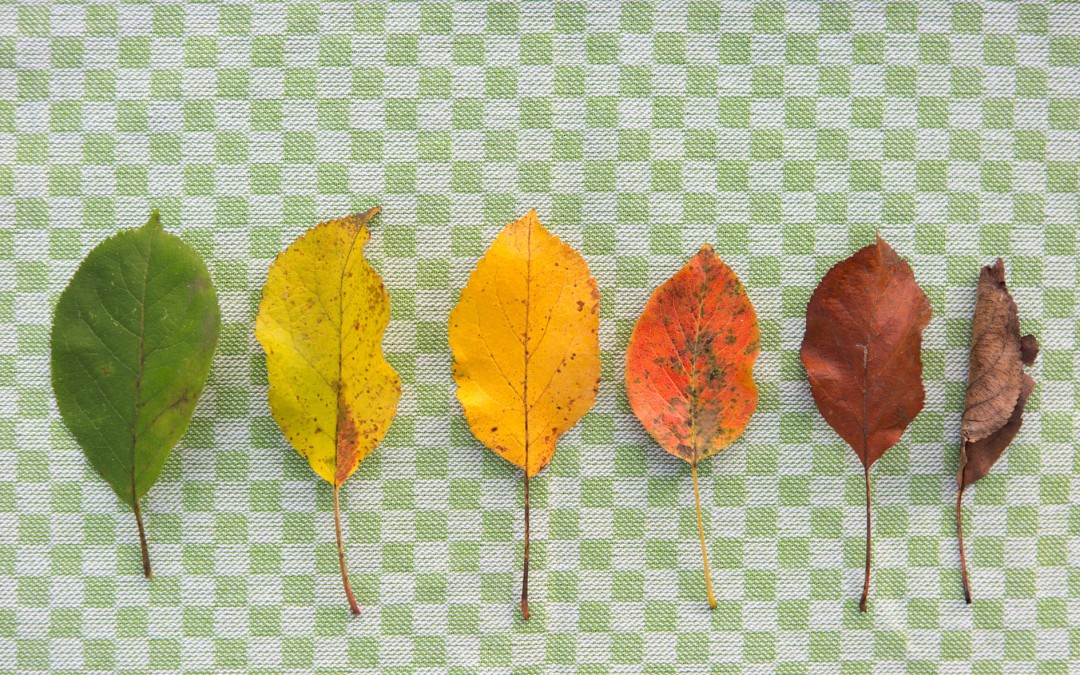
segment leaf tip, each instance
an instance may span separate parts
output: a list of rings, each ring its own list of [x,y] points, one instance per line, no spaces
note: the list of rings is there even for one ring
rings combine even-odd
[[[150,231],[161,231],[162,229],[159,210],[155,207],[151,212],[148,220],[145,226],[146,229]]]
[[[998,257],[993,264],[986,265],[983,269],[983,273],[994,283],[1003,287],[1005,286],[1005,268],[1003,259]]]
[[[353,214],[345,217],[343,220],[356,230],[366,228],[374,217],[381,211],[381,206],[376,205],[366,211]]]
[[[880,252],[885,253],[894,253],[894,251],[890,244],[881,236],[880,231],[875,233],[876,245]]]
[[[538,228],[544,229],[544,228],[535,209],[531,209],[518,220],[511,224],[527,229]]]

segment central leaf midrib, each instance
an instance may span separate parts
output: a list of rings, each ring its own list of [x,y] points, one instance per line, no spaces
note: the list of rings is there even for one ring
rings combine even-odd
[[[530,361],[529,340],[531,293],[531,260],[533,251],[531,246],[532,224],[528,222],[527,226],[526,249],[526,282],[524,339],[523,343],[524,355],[523,390],[524,433],[525,475],[529,475],[529,448],[530,444],[529,419],[530,407],[528,398],[529,366]]]
[[[338,433],[339,419],[342,401],[342,384],[344,327],[344,280],[349,267],[349,262],[363,226],[361,225],[354,234],[344,260],[339,278],[338,307],[339,311],[338,322],[338,359],[335,397],[336,407],[333,416],[334,432],[333,436],[334,442],[334,483],[337,484],[337,477],[339,458],[339,442]]]
[[[148,243],[143,278],[140,303],[140,313],[138,337],[138,355],[137,368],[135,374],[135,386],[133,407],[134,411],[131,428],[132,450],[131,473],[133,502],[138,500],[137,489],[137,470],[136,455],[138,440],[138,431],[137,427],[141,405],[141,386],[146,357],[145,344],[145,329],[146,299],[153,249],[153,244],[156,233],[151,231]]]
[[[691,403],[689,411],[691,422],[691,438],[695,464],[700,458],[701,450],[698,443],[699,427],[699,404],[698,369],[697,360],[700,355],[701,341],[701,322],[703,317],[705,300],[707,296],[708,286],[707,276],[704,270],[701,286],[699,290],[702,294],[699,298],[699,303],[694,332],[691,356],[690,382],[688,388],[688,397]]]

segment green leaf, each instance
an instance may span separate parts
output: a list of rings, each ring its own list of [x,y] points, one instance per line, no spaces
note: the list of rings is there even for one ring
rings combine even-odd
[[[57,303],[51,338],[52,383],[61,417],[84,451],[92,467],[106,480],[120,499],[134,509],[139,531],[146,577],[152,576],[138,501],[155,482],[173,446],[184,433],[207,377],[219,333],[220,315],[216,293],[205,263],[194,249],[174,235],[163,232],[156,210],[143,228],[121,232],[96,246],[81,264]]]

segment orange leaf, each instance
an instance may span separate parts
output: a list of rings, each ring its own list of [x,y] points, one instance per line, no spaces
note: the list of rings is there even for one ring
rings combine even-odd
[[[757,405],[758,393],[751,371],[759,352],[759,330],[755,310],[739,278],[706,244],[686,265],[652,294],[631,335],[626,358],[626,387],[632,409],[663,449],[693,464],[727,447],[743,432]]]
[[[697,479],[697,462],[729,446],[744,430],[757,406],[758,392],[751,373],[759,351],[759,330],[755,310],[739,278],[706,244],[685,266],[653,292],[631,335],[626,357],[626,385],[630,405],[647,430],[665,450],[691,464],[708,595],[711,607],[716,607],[709,574]]]
[[[553,457],[558,440],[594,405],[600,375],[599,326],[599,292],[584,258],[542,226],[533,210],[522,218],[504,228],[475,268],[449,317],[448,336],[454,359],[453,374],[458,387],[457,395],[472,433],[486,446],[524,471],[524,552],[521,606],[523,619],[528,620],[529,521],[529,479],[542,470]]]

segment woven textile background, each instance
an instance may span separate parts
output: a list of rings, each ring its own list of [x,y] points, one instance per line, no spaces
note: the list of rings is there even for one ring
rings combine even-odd
[[[667,673],[1066,673],[1080,662],[1080,488],[1077,308],[1080,153],[1080,5],[1030,3],[586,2],[55,4],[4,1],[0,6],[0,672]],[[151,208],[207,258],[223,303],[223,331],[211,378],[189,430],[144,504],[156,577],[142,579],[134,520],[87,464],[57,415],[47,372],[51,307],[81,258],[110,232],[143,224]],[[530,209],[585,256],[601,287],[603,374],[597,406],[562,441],[552,463],[533,484],[533,621],[520,622],[521,474],[472,438],[454,396],[445,321],[459,290],[499,228]],[[400,412],[386,440],[343,489],[348,555],[364,616],[349,617],[338,576],[329,489],[286,444],[267,410],[265,360],[251,333],[260,289],[272,257],[310,225],[375,204],[383,205],[368,251],[390,289],[394,314],[384,344],[405,385]],[[707,611],[688,465],[658,450],[629,410],[622,385],[625,342],[648,294],[708,241],[744,280],[760,316],[763,347],[755,372],[762,402],[744,437],[703,466],[705,517],[719,608]],[[872,240],[877,230],[910,262],[934,307],[924,346],[927,404],[899,444],[874,467],[875,551],[871,612],[859,615],[864,539],[862,474],[856,458],[816,413],[798,357],[807,297],[828,267]],[[1025,426],[1003,461],[971,491],[966,510],[975,605],[962,604],[953,509],[960,418],[977,269],[1003,255],[1024,325],[1043,342]]]

